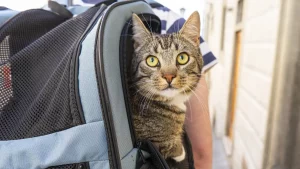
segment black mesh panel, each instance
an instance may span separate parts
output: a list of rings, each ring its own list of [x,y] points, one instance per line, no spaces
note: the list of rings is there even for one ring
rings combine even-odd
[[[69,165],[60,166],[52,167],[47,168],[49,169],[77,169],[77,167],[78,169],[77,164],[71,164]]]
[[[11,66],[8,60],[10,57],[31,43],[35,40],[43,35],[61,23],[65,21],[65,19],[51,12],[37,9],[34,9],[20,13],[14,17],[1,27],[0,34],[0,87],[0,111],[6,104],[7,106],[8,100],[12,97],[11,76]]]
[[[57,166],[46,168],[49,169],[88,169],[89,167],[88,168],[88,163],[81,163],[79,164],[72,164]]]
[[[88,26],[98,8],[91,8],[90,10],[76,17],[66,21],[57,15],[44,10],[32,10],[19,14],[8,22],[0,30],[0,140],[9,140],[26,138],[44,135],[63,130],[77,125],[82,124],[83,120],[80,115],[78,106],[76,102],[74,84],[75,67],[74,57],[76,52],[78,41]]]

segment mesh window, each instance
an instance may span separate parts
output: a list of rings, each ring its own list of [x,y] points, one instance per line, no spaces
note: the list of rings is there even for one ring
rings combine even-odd
[[[57,166],[46,168],[49,169],[88,169],[89,167],[88,168],[88,163],[81,163],[79,164],[72,164]]]
[[[3,63],[5,63],[4,64],[0,66],[0,89],[1,93],[0,98],[0,111],[7,103],[8,105],[9,100],[12,96],[11,77],[10,66],[11,65],[7,62],[10,55],[9,50],[9,36],[6,36],[0,44],[0,64]]]
[[[90,9],[84,13],[66,21],[65,19],[51,12],[42,10],[30,10],[19,14],[6,23],[0,30],[0,140],[9,140],[20,139],[44,135],[63,130],[83,123],[76,100],[74,79],[75,75],[75,55],[77,48],[77,44],[98,9],[96,7]]]
[[[66,20],[61,18],[57,15],[51,12],[50,12],[37,9],[35,10],[26,11],[16,16],[9,21],[1,27],[0,34],[0,80],[1,78],[0,85],[0,111],[7,105],[12,97],[12,93],[13,91],[11,81],[11,65],[9,62],[9,58],[16,53],[50,30],[57,26],[59,24]],[[32,18],[32,23],[28,22],[28,18],[31,18],[32,16],[36,16]]]
[[[68,165],[60,166],[52,167],[47,168],[49,169],[77,169],[77,165],[75,164],[72,164]]]

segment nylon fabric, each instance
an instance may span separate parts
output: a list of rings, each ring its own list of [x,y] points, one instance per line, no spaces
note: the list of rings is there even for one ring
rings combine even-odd
[[[73,149],[66,143],[82,139],[83,133],[76,133],[76,138],[69,137],[74,140],[67,140],[68,134],[55,137],[52,141],[57,142],[57,145],[51,142],[52,137],[48,140],[40,140],[39,137],[48,137],[54,133],[67,130],[71,128],[83,124],[85,121],[81,113],[81,108],[78,100],[75,77],[76,67],[76,52],[78,48],[77,44],[85,31],[94,17],[99,8],[95,7],[69,20],[49,11],[38,9],[25,11],[20,13],[8,21],[0,30],[0,140],[0,144],[7,143],[4,148],[1,144],[1,149],[0,161],[7,163],[4,168],[42,168],[49,167],[57,169],[76,169],[80,167],[83,169],[87,168],[87,163],[78,163],[90,161],[85,157],[96,158],[90,160],[100,160],[89,151],[67,152],[59,154],[67,148]],[[90,134],[89,137],[98,137],[104,140],[92,149],[99,149],[98,153],[103,150],[107,155],[107,148],[102,148],[102,143],[107,147],[105,136],[104,126],[99,126],[103,131],[99,137],[98,133]],[[40,154],[37,153],[44,150],[48,146],[52,146],[47,148],[57,146],[60,148],[49,154],[49,150]],[[26,142],[27,138],[36,144],[35,147],[28,142]],[[84,148],[90,149],[91,148],[78,142]],[[13,147],[9,147],[13,143],[18,143]]]
[[[43,136],[25,139],[8,141],[0,141],[0,150],[1,154],[0,161],[0,168],[15,169],[37,169],[44,168],[52,166],[82,162],[93,161],[108,160],[107,145],[105,135],[105,130],[103,122],[95,122],[71,128],[67,130]]]
[[[104,160],[106,161],[97,161],[89,162],[90,169],[110,169],[109,162],[109,160]]]
[[[132,168],[132,169],[136,168],[136,160],[138,151],[139,150],[135,148],[133,149],[122,159],[121,164],[122,162],[122,167],[125,169],[125,168],[128,169]]]
[[[94,58],[95,60],[94,54],[95,56],[94,50],[97,31],[100,20],[99,20],[96,25],[89,33],[81,45],[81,52],[79,58],[79,72],[78,76],[79,90],[80,98],[85,119],[86,123],[88,123],[96,121],[102,121],[102,115],[98,91],[97,81],[95,71],[95,63]]]
[[[103,42],[103,58],[105,74],[110,102],[113,103],[111,106],[115,129],[117,137],[120,156],[122,158],[132,150],[133,148],[127,116],[126,109],[124,102],[124,97],[121,80],[119,60],[119,51],[120,37],[123,27],[131,17],[132,13],[153,13],[150,7],[146,2],[138,1],[139,2],[130,3],[125,5],[117,6],[114,10],[110,12],[105,24],[103,38],[108,40]],[[122,13],[122,15],[119,14]]]
[[[65,19],[48,11],[40,10],[30,10],[19,14],[12,19],[0,31],[0,45],[3,40],[7,40],[9,46],[5,46],[0,49],[0,56],[7,56],[0,62],[0,77],[5,80],[0,83],[0,87],[6,90],[0,90],[0,96],[7,100],[0,105],[0,140],[13,140],[34,137],[49,134],[82,124],[83,123],[77,101],[75,87],[75,61],[74,54],[77,42],[80,38],[89,24],[94,15],[98,10],[98,8],[91,8],[86,12],[76,17],[63,22]]]

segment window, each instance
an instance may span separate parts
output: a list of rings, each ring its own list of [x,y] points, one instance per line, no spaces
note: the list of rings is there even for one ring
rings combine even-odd
[[[214,26],[214,9],[212,4],[210,4],[209,11],[210,11],[209,14],[209,29],[210,27],[209,31],[210,29],[212,33]]]
[[[237,14],[237,18],[236,23],[238,23],[242,22],[243,14],[243,7],[244,1],[243,0],[239,0],[238,3]]]
[[[222,19],[222,27],[221,32],[222,30],[221,35],[221,50],[225,49],[224,48],[224,42],[225,38],[224,40],[225,34],[225,29],[226,15],[226,6],[224,6],[223,8],[223,12],[222,16],[223,14]]]

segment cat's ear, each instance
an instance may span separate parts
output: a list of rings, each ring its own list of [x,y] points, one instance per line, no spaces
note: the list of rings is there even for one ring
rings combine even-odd
[[[135,45],[140,45],[151,36],[151,34],[145,26],[141,20],[137,15],[133,13],[132,15],[133,31],[133,38],[135,42]]]
[[[189,39],[198,46],[200,43],[199,39],[200,37],[200,17],[198,12],[196,11],[191,14],[191,15],[187,20],[179,32],[180,34],[181,35]]]

